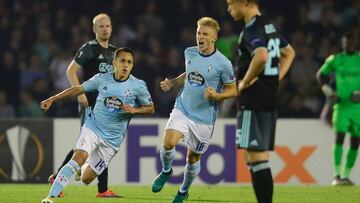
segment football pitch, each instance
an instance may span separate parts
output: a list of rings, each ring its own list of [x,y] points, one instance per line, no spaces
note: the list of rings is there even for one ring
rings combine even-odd
[[[83,203],[101,202],[110,203],[114,202],[121,203],[170,203],[179,186],[167,185],[160,193],[152,194],[150,186],[143,186],[127,185],[125,186],[111,186],[112,190],[125,196],[124,198],[117,199],[98,199],[94,197],[97,191],[96,186],[69,186],[64,190],[65,194],[65,198],[58,198],[53,202]],[[341,202],[347,203],[354,202],[360,202],[360,186],[342,186],[338,187],[324,186],[276,186],[274,192],[274,202],[279,202],[289,203],[293,202],[300,203]],[[224,202],[222,203],[231,202],[246,203],[255,202],[255,198],[251,186],[240,186],[236,185],[224,186],[214,185],[216,186],[192,186],[189,197],[186,202],[201,202],[205,203]],[[16,203],[20,202],[27,203],[40,203],[49,191],[49,185],[43,184],[0,184],[0,203]]]

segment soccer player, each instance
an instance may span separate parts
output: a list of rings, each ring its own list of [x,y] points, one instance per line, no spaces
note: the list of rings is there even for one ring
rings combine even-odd
[[[353,182],[349,178],[351,170],[355,163],[357,157],[360,138],[360,54],[356,50],[358,42],[354,34],[352,33],[346,33],[342,38],[342,52],[329,56],[321,67],[317,73],[317,78],[323,92],[330,103],[333,103],[333,120],[332,118],[333,130],[335,133],[335,142],[333,148],[333,155],[334,177],[331,185],[353,185]],[[345,164],[341,172],[341,168],[344,139],[347,132],[350,136],[350,145],[347,151]],[[335,73],[335,89],[329,85],[329,81],[331,73]]]
[[[76,86],[80,84],[78,79],[77,72],[82,69],[83,72],[84,80],[88,80],[97,73],[103,73],[112,72],[113,70],[112,62],[114,53],[116,49],[113,45],[109,44],[109,40],[111,36],[112,31],[111,18],[106,14],[102,13],[97,15],[93,19],[93,31],[95,34],[95,39],[84,44],[77,53],[68,68],[67,73],[68,79],[72,86]],[[96,101],[97,92],[90,92],[78,95],[79,109],[79,113],[82,126],[86,117],[93,109]],[[98,177],[98,191],[95,197],[121,197],[109,189],[108,188],[108,172],[107,168]],[[73,155],[73,150],[71,150],[66,157],[62,164],[59,168],[57,173],[50,175],[49,180],[50,184],[52,184],[61,168],[70,160]],[[60,197],[65,196],[61,191]],[[78,180],[79,176],[77,176]]]
[[[84,171],[82,175],[82,180],[85,184],[89,184],[108,167],[111,160],[117,152],[125,136],[128,125],[133,114],[152,114],[155,110],[149,93],[146,86],[145,82],[136,78],[130,74],[133,67],[134,54],[129,48],[119,48],[115,53],[113,64],[115,71],[103,74],[97,74],[90,79],[86,81],[81,85],[74,86],[65,90],[60,93],[41,102],[41,108],[46,111],[51,107],[52,103],[65,98],[77,96],[86,92],[99,91],[94,109],[88,116],[81,130],[72,158],[59,172],[55,180],[47,197],[41,202],[46,203],[52,203],[52,198],[56,197],[66,186],[85,162],[88,159],[89,164]]]
[[[237,79],[238,79],[238,105],[237,120],[236,143],[237,147],[244,149],[244,158],[247,164],[251,174],[254,191],[258,202],[265,203],[272,202],[273,190],[273,181],[269,161],[269,151],[273,151],[274,147],[275,133],[277,114],[277,96],[279,80],[283,78],[288,71],[295,56],[295,51],[277,31],[271,22],[259,12],[259,0],[227,0],[228,11],[235,21],[245,21],[245,26],[240,34],[238,46],[237,50],[239,55]]]
[[[172,80],[166,79],[160,82],[160,86],[163,91],[168,91],[172,88],[177,87],[182,87],[178,95],[173,109],[168,120],[160,154],[163,169],[153,182],[152,186],[152,190],[155,194],[160,191],[173,172],[172,167],[172,162],[176,154],[175,145],[183,138],[188,144],[187,162],[185,168],[183,181],[172,203],[181,203],[187,198],[189,189],[192,183],[200,172],[200,160],[201,156],[208,148],[213,131],[214,125],[217,115],[218,101],[228,98],[236,96],[236,85],[233,68],[231,62],[215,48],[215,45],[220,27],[217,21],[209,17],[203,17],[197,21],[197,27],[196,36],[197,46],[187,48],[184,52],[185,56],[185,72]]]

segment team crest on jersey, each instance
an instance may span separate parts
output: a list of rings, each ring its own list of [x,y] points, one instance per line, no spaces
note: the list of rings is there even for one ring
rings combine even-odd
[[[117,110],[120,109],[123,104],[123,103],[120,99],[115,96],[110,96],[112,97],[108,97],[104,99],[104,105],[109,108],[109,111],[113,111],[117,109]]]
[[[198,72],[190,72],[188,75],[188,80],[191,85],[196,87],[200,87],[200,86],[204,85],[205,81],[205,78]]]

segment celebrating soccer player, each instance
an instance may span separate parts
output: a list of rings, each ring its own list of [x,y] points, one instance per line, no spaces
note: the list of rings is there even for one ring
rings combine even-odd
[[[273,188],[273,181],[269,161],[269,152],[274,149],[275,132],[277,115],[276,111],[278,84],[288,71],[295,55],[295,51],[276,30],[272,23],[259,12],[259,0],[227,0],[228,7],[228,11],[235,21],[245,21],[245,26],[239,37],[238,52],[239,56],[238,67],[238,111],[237,120],[236,143],[237,147],[245,149],[244,158],[249,168],[251,175],[256,198],[259,203],[268,203],[272,202]]]
[[[74,86],[65,90],[60,93],[41,102],[41,108],[46,111],[51,107],[52,103],[65,98],[77,96],[86,92],[91,92],[98,91],[94,110],[89,114],[81,130],[72,158],[59,172],[55,180],[47,197],[41,202],[46,203],[52,203],[52,198],[57,197],[62,190],[70,181],[80,169],[87,159],[89,163],[82,175],[82,181],[86,184],[90,183],[107,168],[111,160],[117,152],[125,136],[128,125],[133,114],[152,114],[155,110],[149,93],[146,86],[145,82],[136,78],[130,74],[133,67],[134,54],[129,48],[119,48],[115,53],[113,63],[116,71],[103,74],[97,74],[90,79],[86,81],[81,85]]]
[[[220,27],[217,21],[209,17],[203,17],[197,21],[197,29],[196,36],[197,46],[185,49],[185,71],[186,72],[171,80],[166,79],[159,84],[163,91],[169,91],[171,88],[178,87],[182,88],[176,99],[175,105],[166,126],[165,130],[164,140],[160,152],[160,156],[163,168],[159,175],[154,179],[152,187],[152,191],[156,193],[160,191],[172,173],[172,162],[176,154],[175,145],[183,138],[188,144],[187,162],[185,168],[183,181],[172,203],[181,203],[187,198],[189,189],[192,183],[200,172],[200,157],[208,148],[213,131],[214,125],[217,115],[218,101],[228,98],[236,96],[236,85],[233,68],[231,62],[215,48],[215,45]]]

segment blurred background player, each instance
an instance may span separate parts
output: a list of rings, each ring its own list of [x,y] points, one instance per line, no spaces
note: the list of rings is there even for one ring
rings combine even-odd
[[[203,17],[197,21],[197,29],[196,36],[197,46],[188,48],[184,51],[186,72],[171,80],[166,79],[159,84],[163,91],[168,91],[174,87],[181,87],[166,127],[163,144],[160,151],[160,158],[163,166],[162,170],[153,182],[152,191],[156,193],[160,191],[173,172],[172,167],[172,161],[175,157],[176,152],[175,147],[178,142],[183,139],[187,142],[188,146],[187,161],[184,172],[184,178],[176,196],[173,200],[173,203],[181,203],[187,198],[189,188],[200,172],[201,167],[200,162],[201,155],[207,150],[212,136],[214,125],[217,115],[217,111],[218,101],[228,98],[236,96],[236,86],[232,64],[226,57],[215,48],[215,43],[217,39],[220,27],[217,21],[209,17]]]
[[[80,84],[77,72],[82,68],[84,80],[88,80],[97,73],[103,73],[112,72],[113,70],[112,62],[114,53],[116,49],[113,45],[109,44],[109,40],[112,32],[112,26],[110,17],[106,14],[102,13],[97,15],[93,18],[93,31],[95,34],[95,39],[84,44],[77,53],[67,70],[68,79],[72,86],[76,86]],[[79,114],[81,121],[81,126],[85,123],[86,116],[93,110],[98,92],[91,92],[85,94],[85,93],[78,96],[79,110]],[[95,197],[122,197],[116,194],[108,188],[108,169],[106,168],[98,177],[98,191]],[[51,175],[49,179],[50,184],[52,184],[61,168],[70,160],[73,155],[73,149],[68,154],[56,173]],[[59,196],[63,196],[62,192]]]
[[[121,144],[125,137],[130,120],[134,114],[150,114],[154,113],[154,106],[149,92],[144,81],[135,78],[131,73],[133,66],[134,53],[128,48],[119,48],[115,53],[113,63],[116,71],[103,74],[97,74],[82,84],[71,87],[41,102],[41,108],[46,111],[49,109],[54,102],[70,97],[74,97],[86,92],[99,91],[96,101],[95,108],[91,111],[82,128],[71,160],[60,170],[53,184],[47,197],[41,202],[46,203],[52,203],[52,198],[58,197],[59,193],[65,188],[74,177],[76,173],[86,161],[88,159],[89,164],[84,171],[81,178],[84,184],[89,184],[108,167],[112,159],[118,151]]]
[[[259,13],[259,0],[227,0],[228,7],[228,11],[235,21],[245,21],[245,26],[239,37],[238,51],[239,55],[238,68],[238,109],[237,120],[236,143],[237,147],[244,149],[244,158],[249,168],[256,197],[259,203],[268,203],[272,202],[273,188],[273,181],[269,161],[269,151],[274,150],[275,133],[277,114],[277,96],[279,81],[286,75],[295,56],[295,51],[281,35],[276,30],[272,23]]]
[[[333,116],[332,121],[335,134],[335,142],[333,148],[334,177],[331,185],[353,185],[353,182],[349,178],[351,170],[355,163],[357,157],[360,138],[360,66],[360,56],[357,49],[358,39],[353,33],[345,33],[341,39],[342,45],[342,52],[329,56],[321,67],[317,73],[317,78],[323,92],[327,98],[328,102],[333,104]],[[342,170],[341,168],[344,139],[347,132],[350,136],[350,146],[347,151],[345,164]],[[329,85],[330,75],[335,73],[335,89]]]

